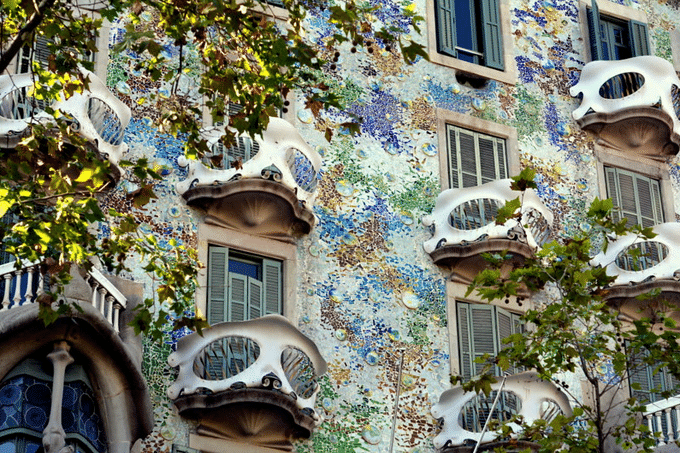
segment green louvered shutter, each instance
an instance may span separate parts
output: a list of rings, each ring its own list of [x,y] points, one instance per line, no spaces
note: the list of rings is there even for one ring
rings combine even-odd
[[[265,259],[263,261],[264,305],[263,309],[265,314],[283,314],[282,293],[282,271],[281,262]]]
[[[228,320],[232,322],[245,321],[247,314],[246,310],[247,302],[247,289],[248,287],[247,276],[235,273],[229,273],[229,307]]]
[[[469,380],[472,376],[472,370],[473,366],[472,357],[472,350],[470,334],[471,334],[469,314],[468,311],[468,304],[464,303],[458,303],[457,306],[458,317],[457,322],[458,337],[460,356],[460,373],[464,380]]]
[[[637,224],[648,227],[664,222],[660,186],[657,180],[625,170],[612,167],[605,167],[605,174],[607,190],[607,196],[612,199],[614,205],[627,220],[629,226]],[[620,219],[620,215],[615,212],[615,219]]]
[[[456,35],[455,12],[455,7],[454,0],[435,0],[435,7],[437,35],[437,48],[438,52],[449,56],[456,57]]]
[[[504,139],[471,131],[448,124],[447,129],[449,148],[449,183],[451,188],[472,187],[496,180],[508,177],[508,169],[506,147]]]
[[[646,23],[631,20],[628,23],[632,57],[641,56],[650,54],[648,34],[648,28]]]
[[[228,271],[228,248],[217,246],[209,246],[208,290],[207,311],[208,322],[212,325],[216,323],[227,321],[227,301],[228,287],[227,283]]]
[[[248,277],[247,282],[248,292],[247,296],[248,304],[248,308],[247,319],[251,320],[256,319],[262,316],[263,306],[263,286],[261,281]]]
[[[587,15],[589,32],[591,55],[591,60],[601,60],[603,57],[602,47],[601,28],[599,10],[596,0],[592,0],[591,7],[587,9]]]
[[[486,354],[494,355],[497,353],[498,335],[493,312],[493,306],[482,304],[470,304],[471,329],[472,333],[473,362]],[[484,363],[473,363],[473,375],[480,375],[485,365]]]
[[[500,70],[504,70],[502,37],[500,19],[499,0],[481,0],[481,11],[484,51],[484,58],[485,66]]]

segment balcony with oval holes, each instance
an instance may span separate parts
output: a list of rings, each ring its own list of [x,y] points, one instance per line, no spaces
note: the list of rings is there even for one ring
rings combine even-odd
[[[616,277],[605,293],[605,299],[611,304],[619,307],[623,316],[631,320],[638,319],[643,316],[653,316],[655,311],[663,309],[662,304],[670,304],[665,311],[670,311],[670,316],[680,323],[680,255],[672,253],[680,241],[680,224],[672,222],[655,225],[652,230],[657,235],[651,239],[644,239],[632,233],[618,238],[610,244],[605,252],[601,252],[593,258],[592,265],[605,267],[608,275]],[[653,297],[637,298],[646,293],[655,290],[659,293]]]
[[[291,440],[309,437],[321,420],[314,406],[319,388],[317,378],[326,372],[327,365],[313,342],[301,333],[284,316],[269,315],[252,321],[220,323],[202,331],[201,335],[194,333],[179,340],[176,351],[169,356],[168,361],[171,366],[179,368],[177,379],[168,389],[168,395],[183,416],[198,421],[198,434],[212,438],[224,439],[287,451],[292,451]]]
[[[322,162],[320,155],[304,142],[298,131],[287,121],[277,118],[271,118],[267,130],[253,140],[248,135],[236,137],[238,145],[225,149],[219,141],[225,131],[224,127],[214,127],[203,132],[211,152],[200,161],[181,159],[179,164],[188,167],[188,177],[175,186],[189,205],[199,207],[206,211],[209,222],[258,235],[287,238],[300,236],[309,233],[315,222],[313,211],[314,195]]]
[[[585,65],[578,83],[569,90],[573,97],[581,97],[581,105],[571,114],[583,129],[591,131],[605,144],[626,153],[661,159],[677,154],[680,141],[680,81],[671,63],[659,57],[653,56],[642,56],[616,61],[594,61]]]
[[[81,93],[75,93],[67,99],[55,101],[51,106],[70,121],[70,128],[87,141],[95,152],[113,164],[111,178],[115,183],[120,179],[119,161],[128,147],[123,141],[125,129],[130,121],[131,113],[130,109],[109,91],[103,81],[91,72],[82,70],[89,81],[89,86]],[[28,74],[0,75],[0,147],[13,148],[26,136],[31,133],[31,124],[39,123],[45,125],[54,124],[55,116],[45,112],[45,101],[37,99],[32,93],[34,81],[33,76]]]
[[[499,447],[508,452],[535,451],[539,448],[537,444],[522,440],[521,427],[510,419],[520,415],[528,426],[538,420],[552,421],[559,413],[569,417],[572,412],[567,396],[552,383],[539,378],[535,372],[523,372],[507,377],[504,383],[501,377],[492,386],[492,391],[488,397],[482,393],[466,392],[459,386],[442,393],[438,403],[432,407],[431,413],[439,422],[440,429],[433,441],[437,453],[472,453],[479,442],[479,451],[494,451]],[[484,430],[487,419],[503,422],[508,422],[514,433],[509,439],[499,440],[500,432]]]
[[[481,254],[506,252],[512,255],[512,259],[508,260],[507,265],[511,266],[516,261],[532,255],[536,249],[550,239],[553,216],[533,190],[529,189],[524,193],[521,211],[518,218],[510,219],[501,225],[495,224],[498,211],[506,202],[519,197],[521,193],[510,189],[511,179],[504,179],[473,187],[445,190],[438,196],[432,214],[423,217],[422,224],[430,229],[432,237],[423,244],[424,248],[436,264],[454,267],[454,279],[464,283],[469,283],[475,275],[488,265]]]

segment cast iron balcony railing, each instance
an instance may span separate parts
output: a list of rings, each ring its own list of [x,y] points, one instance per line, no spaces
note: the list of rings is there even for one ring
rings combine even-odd
[[[41,264],[29,263],[17,268],[15,261],[0,265],[0,296],[2,300],[0,308],[0,314],[14,308],[35,303],[40,296],[49,290],[49,276],[41,270]],[[109,323],[117,333],[120,332],[120,312],[126,308],[127,299],[98,269],[92,268],[85,279],[91,291],[91,297],[89,301]]]
[[[495,442],[501,433],[492,431],[482,432],[485,423],[490,414],[492,419],[506,421],[516,415],[522,416],[525,423],[530,424],[537,420],[545,420],[549,422],[558,414],[571,415],[571,409],[567,396],[553,384],[538,377],[537,373],[530,371],[508,376],[501,390],[502,378],[491,386],[493,391],[490,397],[472,392],[465,392],[460,386],[443,392],[438,403],[431,408],[432,415],[440,421],[441,430],[433,442],[438,452],[454,452],[460,447],[481,442],[481,444]],[[514,433],[513,438],[521,438],[521,427],[511,422]],[[501,395],[492,415],[490,409],[500,389]]]
[[[177,379],[168,389],[168,396],[172,399],[182,415],[199,419],[199,424],[208,424],[212,430],[223,431],[222,436],[231,437],[244,431],[236,428],[240,421],[248,418],[248,412],[257,411],[259,419],[274,418],[282,432],[274,433],[267,427],[266,439],[279,436],[279,444],[287,444],[292,433],[297,437],[308,437],[321,420],[315,409],[316,396],[319,390],[317,377],[326,372],[327,365],[313,342],[301,333],[285,318],[279,315],[270,315],[250,321],[220,323],[202,331],[201,335],[195,333],[182,338],[177,344],[177,350],[169,356],[168,361],[171,366],[180,368]],[[247,430],[255,439],[257,430],[251,425]],[[269,416],[263,416],[263,405],[269,408]],[[282,418],[282,410],[291,415]],[[288,422],[294,425],[285,427]]]
[[[123,142],[124,132],[131,118],[131,110],[112,94],[98,77],[89,71],[81,70],[89,81],[89,87],[81,93],[75,93],[67,99],[55,101],[50,107],[59,111],[71,122],[70,127],[94,145],[99,153],[107,157],[110,162],[117,165],[128,146]],[[49,124],[54,122],[54,116],[45,112],[45,101],[37,99],[31,94],[35,80],[32,74],[27,74],[0,75],[0,146],[10,148],[16,145],[30,130],[31,123]]]
[[[617,61],[593,61],[584,66],[579,82],[569,90],[572,96],[582,96],[581,103],[572,115],[582,128],[591,130],[604,140],[619,148],[653,156],[673,155],[677,153],[680,142],[680,81],[671,63],[659,57],[653,56],[641,56]]]
[[[188,167],[187,178],[176,185],[177,191],[184,197],[188,204],[202,207],[207,210],[209,216],[232,227],[256,233],[275,235],[296,235],[309,233],[315,221],[312,210],[319,173],[322,163],[321,156],[304,141],[297,130],[288,122],[279,118],[270,118],[269,125],[262,135],[253,139],[246,135],[237,137],[237,145],[225,149],[219,140],[225,133],[224,126],[207,129],[203,134],[211,151],[200,161],[181,158],[179,164]]]
[[[449,258],[475,255],[494,250],[510,250],[526,256],[547,241],[551,235],[550,227],[553,221],[553,215],[544,205],[533,190],[526,190],[523,196],[520,219],[510,219],[502,225],[497,225],[495,221],[498,211],[505,203],[518,197],[520,193],[510,189],[511,179],[504,179],[491,182],[480,186],[458,189],[449,189],[442,192],[438,197],[432,214],[424,217],[422,223],[431,229],[432,238],[424,243],[424,250],[430,254],[435,262]]]

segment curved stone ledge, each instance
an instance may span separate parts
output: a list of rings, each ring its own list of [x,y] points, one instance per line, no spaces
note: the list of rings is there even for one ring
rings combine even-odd
[[[310,207],[299,201],[296,192],[277,182],[263,179],[240,179],[226,184],[211,186],[200,186],[188,191],[183,195],[188,204],[204,209],[207,215],[213,219],[214,223],[255,234],[270,236],[295,237],[309,233],[315,223],[315,217]]]
[[[251,233],[275,236],[296,236],[309,233],[315,222],[312,209],[315,196],[315,191],[322,163],[320,155],[305,142],[295,127],[281,118],[270,118],[269,125],[262,135],[252,139],[248,136],[236,137],[238,148],[221,149],[220,140],[226,131],[224,126],[211,128],[203,131],[208,147],[212,150],[205,160],[216,159],[217,163],[207,164],[197,160],[180,159],[180,165],[188,167],[187,179],[176,184],[177,191],[182,195],[189,205],[201,207],[218,223]],[[214,169],[210,165],[218,165]]]
[[[680,254],[673,253],[680,241],[680,223],[670,222],[654,226],[652,230],[657,235],[649,240],[642,238],[635,234],[629,234],[617,238],[609,244],[606,252],[601,252],[590,261],[592,265],[605,267],[608,275],[617,277],[611,286],[638,284],[652,279],[657,280],[676,280],[680,275]],[[626,252],[629,247],[647,242],[653,241],[666,247],[669,252],[658,264],[638,270],[629,270],[621,268],[617,263],[617,258]]]
[[[677,154],[680,141],[680,122],[677,111],[680,107],[680,81],[671,63],[659,57],[653,56],[641,56],[617,61],[595,61],[585,64],[579,82],[570,89],[570,94],[575,97],[582,95],[581,105],[573,111],[572,116],[583,129],[591,130],[604,140],[617,148],[645,155],[660,157]]]
[[[442,393],[439,402],[432,407],[431,412],[434,417],[442,421],[441,431],[433,440],[434,445],[438,452],[448,452],[457,451],[455,447],[464,447],[476,442],[490,443],[499,436],[499,432],[488,431],[483,438],[481,433],[467,430],[462,427],[459,420],[464,406],[478,396],[473,392],[466,392],[459,386]],[[572,413],[568,398],[552,383],[539,378],[536,372],[528,371],[510,376],[506,379],[503,391],[513,393],[521,400],[521,409],[519,413],[526,423],[530,424],[547,416],[544,412],[543,403],[548,402],[556,404],[563,413],[568,416]],[[498,378],[497,382],[491,385],[492,390],[500,390],[502,378]],[[520,426],[510,423],[516,435],[520,430]]]
[[[131,118],[131,110],[110,92],[103,81],[90,71],[80,69],[89,82],[89,86],[81,93],[75,93],[67,99],[55,102],[50,106],[73,120],[71,128],[95,146],[96,150],[107,157],[110,162],[117,166],[122,156],[128,149],[127,144],[123,143],[124,131]],[[34,83],[32,74],[0,74],[0,146],[12,148],[29,132],[32,123],[49,124],[55,121],[54,116],[41,110],[34,100],[29,96],[29,92]]]
[[[532,190],[526,190],[524,194],[510,189],[511,179],[504,179],[491,182],[480,186],[458,189],[449,189],[442,192],[438,197],[432,214],[424,217],[421,223],[432,230],[432,237],[423,244],[424,249],[437,264],[452,264],[461,259],[487,252],[507,250],[511,253],[526,257],[530,256],[537,248],[549,238],[553,215],[543,204],[537,194]],[[510,219],[502,225],[495,224],[495,208],[523,195],[522,214],[519,219]],[[466,220],[472,225],[463,229],[456,226]],[[467,215],[466,219],[457,219],[462,215]]]

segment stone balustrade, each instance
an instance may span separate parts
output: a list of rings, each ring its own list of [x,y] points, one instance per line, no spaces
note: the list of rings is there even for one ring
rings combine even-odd
[[[288,122],[279,118],[270,118],[269,127],[253,140],[248,136],[237,137],[238,146],[226,149],[220,144],[220,139],[225,133],[225,126],[209,128],[203,132],[211,153],[200,161],[181,158],[179,164],[188,167],[188,177],[176,185],[178,193],[184,194],[193,189],[224,184],[234,181],[253,178],[258,179],[269,179],[278,182],[296,193],[298,199],[309,208],[313,205],[315,188],[317,184],[319,171],[322,164],[321,156],[304,141],[297,130]]]
[[[647,425],[652,433],[658,433],[657,444],[660,446],[668,444],[672,444],[676,441],[680,440],[680,427],[678,423],[680,414],[680,397],[675,396],[664,400],[646,404],[646,410],[643,414],[644,421]]]
[[[124,132],[131,118],[131,110],[110,92],[103,81],[90,71],[81,70],[90,82],[88,88],[81,93],[75,93],[67,99],[55,101],[51,106],[71,121],[71,128],[97,147],[97,151],[106,156],[111,163],[117,165],[128,146],[123,142]],[[32,123],[48,124],[54,122],[54,115],[44,112],[45,101],[36,99],[31,93],[35,80],[31,73],[24,74],[8,74],[0,75],[0,145],[7,148],[13,147],[29,132]]]
[[[463,246],[490,239],[506,239],[522,241],[534,250],[547,241],[551,234],[550,227],[553,221],[553,215],[543,204],[535,192],[530,189],[524,192],[521,209],[522,214],[520,219],[510,219],[502,225],[497,225],[495,221],[498,210],[507,202],[521,196],[521,193],[510,189],[511,179],[502,179],[478,186],[459,189],[449,189],[442,192],[438,197],[432,214],[423,217],[422,223],[431,229],[433,237],[424,243],[424,251],[431,254],[441,247],[454,245]]]
[[[635,150],[641,154],[672,155],[677,153],[680,142],[680,81],[671,63],[657,56],[641,56],[617,61],[607,61],[601,60],[589,62],[584,66],[578,83],[569,89],[573,97],[581,96],[581,105],[573,111],[572,115],[582,128],[590,128],[601,138],[619,148],[626,150]]]
[[[680,256],[670,253],[680,242],[680,223],[670,222],[654,226],[653,231],[657,235],[651,239],[642,238],[632,233],[618,238],[610,243],[605,253],[601,252],[593,258],[592,265],[606,267],[608,275],[617,277],[612,285],[627,285],[631,283],[638,283],[652,279],[677,279],[680,275]],[[637,248],[635,255],[630,253]]]
[[[19,268],[15,267],[15,261],[0,265],[0,283],[2,302],[0,313],[17,307],[35,303],[40,296],[49,290],[49,276],[41,270],[41,265],[37,263],[26,264]],[[97,268],[92,268],[85,279],[92,294],[89,301],[113,327],[116,332],[120,332],[120,311],[126,308],[127,299]]]
[[[502,377],[492,386],[492,393],[490,398],[470,392],[466,392],[459,386],[443,392],[438,403],[432,407],[431,412],[436,419],[440,420],[441,430],[433,441],[437,451],[478,442],[485,443],[493,441],[501,434],[493,431],[482,433],[482,429],[490,411],[489,400],[494,398],[497,392],[501,391],[501,405],[496,407],[492,415],[493,419],[507,420],[514,415],[522,416],[525,423],[530,424],[539,419],[550,421],[561,412],[568,417],[572,412],[567,396],[552,383],[539,378],[536,372],[528,371],[507,377],[501,390]],[[521,437],[521,428],[517,424],[509,423],[515,433],[513,438]]]
[[[179,340],[176,351],[169,356],[168,361],[171,366],[180,368],[177,379],[168,389],[168,396],[177,403],[180,398],[203,394],[234,393],[244,389],[263,389],[271,394],[272,404],[277,404],[281,394],[286,395],[297,410],[312,418],[317,425],[321,420],[314,408],[318,390],[317,377],[326,372],[326,364],[314,343],[302,334],[281,315],[270,315],[250,321],[217,324],[203,330],[201,335],[194,333]]]

